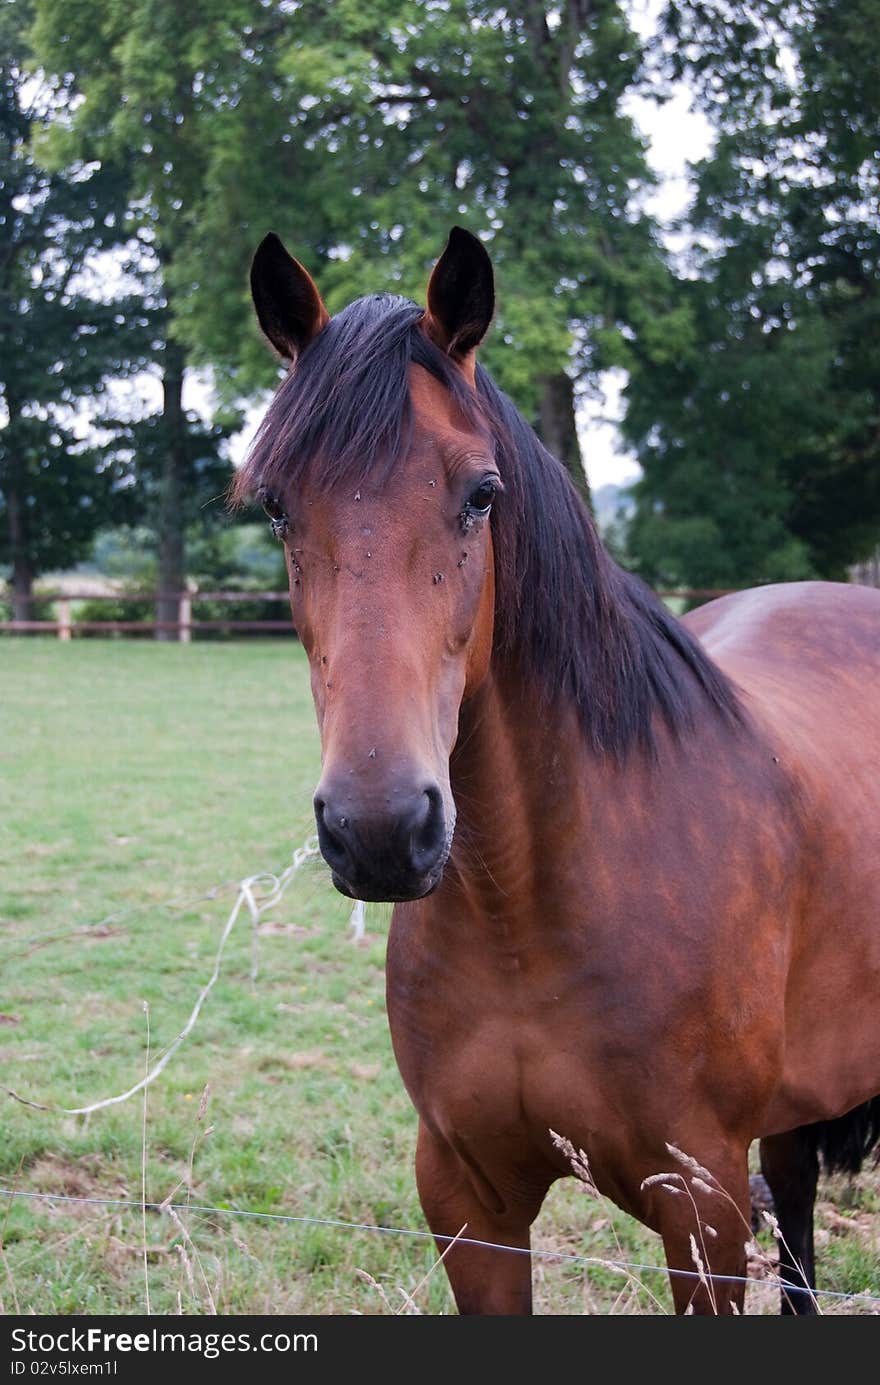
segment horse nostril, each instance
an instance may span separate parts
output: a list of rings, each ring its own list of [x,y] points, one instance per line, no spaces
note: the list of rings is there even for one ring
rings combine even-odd
[[[412,834],[412,853],[414,865],[421,868],[427,868],[435,864],[445,844],[446,829],[442,795],[437,786],[431,786],[425,790],[419,807],[417,821]]]
[[[350,824],[347,816],[341,815],[333,822],[333,814],[324,798],[317,795],[313,801],[320,848],[327,862],[338,869],[346,862],[348,854],[343,834]]]

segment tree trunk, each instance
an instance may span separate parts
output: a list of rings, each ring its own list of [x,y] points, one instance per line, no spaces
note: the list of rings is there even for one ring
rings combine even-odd
[[[185,587],[184,493],[186,458],[186,421],[182,401],[185,361],[184,349],[177,343],[169,340],[164,348],[163,403],[165,450],[159,510],[158,575],[159,596],[157,601],[156,616],[158,622],[177,622],[179,609],[179,594]],[[174,640],[179,638],[179,632],[169,629],[158,629],[155,637],[160,640]]]
[[[4,431],[6,460],[0,475],[6,499],[8,548],[12,579],[11,588],[12,619],[16,621],[29,621],[34,619],[33,585],[34,577],[33,556],[31,550],[26,499],[25,463],[16,454],[15,426],[19,416],[17,403],[10,399],[7,391],[4,396],[9,420]]]
[[[12,618],[16,621],[29,621],[34,619],[33,592],[34,572],[28,548],[27,521],[24,500],[13,479],[7,487],[7,505],[9,544],[12,573]]]
[[[588,508],[592,509],[590,492],[579,444],[576,428],[573,381],[564,371],[540,378],[539,426],[538,430],[545,447],[565,465],[575,486]]]

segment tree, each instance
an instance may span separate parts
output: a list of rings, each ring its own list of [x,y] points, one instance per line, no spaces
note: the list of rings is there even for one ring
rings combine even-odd
[[[222,430],[204,430],[182,406],[190,351],[176,330],[180,300],[195,287],[179,273],[179,260],[193,246],[199,277],[204,277],[207,248],[194,214],[203,193],[205,125],[215,113],[214,76],[230,59],[235,70],[245,61],[241,35],[252,7],[243,0],[230,0],[223,6],[204,0],[183,5],[174,0],[133,0],[129,3],[71,4],[66,0],[33,0],[35,17],[32,39],[37,59],[79,101],[71,104],[67,121],[54,123],[50,147],[56,163],[63,165],[73,157],[108,160],[125,165],[129,176],[127,224],[141,254],[137,267],[153,317],[152,360],[161,374],[163,397],[161,421],[148,426],[149,448],[140,459],[155,482],[160,597],[156,617],[161,621],[177,620],[176,593],[185,586],[185,534],[187,513],[193,501],[222,492],[229,472],[217,453]],[[205,484],[200,497],[193,488],[200,479]]]
[[[693,349],[661,369],[649,361],[632,374],[626,429],[645,469],[629,543],[645,576],[688,583],[734,585],[793,576],[839,576],[880,542],[880,133],[880,10],[869,0],[731,0],[712,7],[687,2],[667,8],[667,73],[687,74],[717,131],[715,149],[697,168],[697,194],[690,220],[695,246],[677,294],[694,323]]]
[[[249,35],[248,59],[215,122],[198,220],[210,233],[212,282],[187,299],[183,329],[195,350],[226,367],[233,390],[266,380],[246,290],[246,266],[263,231],[276,228],[315,273],[332,311],[359,294],[391,287],[417,298],[450,226],[459,221],[491,241],[499,286],[499,316],[484,357],[490,368],[587,491],[574,423],[574,390],[627,356],[626,334],[636,327],[662,335],[668,278],[651,226],[635,195],[650,180],[643,148],[622,103],[640,65],[639,47],[616,0],[571,0],[553,5],[530,0],[509,6],[462,0],[427,6],[407,0],[383,0],[368,7],[345,0],[330,6],[307,0],[294,8],[269,0]],[[188,280],[197,278],[198,247],[193,241],[183,259]]]
[[[88,263],[91,255],[118,243],[124,202],[118,169],[75,164],[52,175],[41,166],[34,149],[37,136],[65,98],[25,75],[23,32],[28,6],[0,4],[0,401],[5,416],[0,431],[0,563],[10,568],[14,619],[32,619],[34,577],[56,565],[68,565],[84,555],[100,525],[122,514],[126,497],[120,485],[126,471],[109,438],[103,445],[86,444],[78,434],[75,412],[85,400],[99,397],[107,382],[140,362],[147,323],[139,304],[124,295],[103,303],[88,291]]]

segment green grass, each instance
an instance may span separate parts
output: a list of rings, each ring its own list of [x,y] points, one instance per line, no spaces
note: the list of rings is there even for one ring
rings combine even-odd
[[[0,1082],[33,1101],[81,1106],[123,1091],[143,1076],[148,1051],[154,1061],[179,1033],[211,971],[218,940],[243,876],[282,869],[312,830],[311,795],[318,774],[319,752],[304,655],[293,643],[163,645],[94,641],[4,640],[0,653]],[[251,980],[251,929],[242,915],[196,1029],[146,1096],[146,1199],[159,1202],[177,1188],[177,1202],[424,1230],[413,1174],[415,1119],[394,1065],[384,1009],[384,944],[389,911],[370,908],[365,941],[351,941],[348,903],[333,890],[322,866],[307,866],[260,928],[258,978]],[[167,1215],[147,1214],[149,1299],[154,1312],[206,1311],[211,1300],[225,1313],[380,1313],[399,1308],[437,1260],[430,1241],[302,1223],[269,1222],[193,1212],[184,1215],[190,1246]],[[146,1310],[141,1212],[117,1207],[20,1199],[0,1204],[0,1306],[7,1312],[123,1314]],[[22,1191],[138,1201],[141,1194],[143,1099],[138,1097],[85,1118],[37,1111],[3,1096],[0,1178]],[[558,1253],[663,1264],[659,1240],[616,1209],[587,1199],[573,1181],[554,1189],[536,1226],[535,1245]],[[537,1310],[554,1313],[657,1311],[670,1305],[664,1275],[642,1274],[643,1290],[614,1271],[538,1261],[535,1272]],[[880,1220],[877,1181],[866,1176],[853,1190],[829,1194],[859,1232],[829,1231],[822,1253],[822,1286],[880,1293],[880,1277],[861,1229]],[[454,1311],[442,1268],[418,1294],[422,1312]],[[757,1293],[754,1308],[775,1307],[773,1296]]]

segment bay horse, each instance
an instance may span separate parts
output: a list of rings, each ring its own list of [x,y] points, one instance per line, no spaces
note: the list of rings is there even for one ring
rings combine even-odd
[[[566,473],[475,359],[494,312],[493,266],[481,241],[455,227],[429,279],[425,309],[396,295],[365,296],[331,318],[312,279],[272,233],[258,247],[250,279],[260,327],[288,367],[234,488],[236,501],[258,495],[286,549],[293,621],[307,653],[322,748],[322,772],[314,803],[320,847],[339,891],[366,901],[394,901],[387,953],[387,1007],[396,1061],[419,1118],[416,1177],[424,1214],[441,1250],[466,1226],[444,1263],[460,1313],[517,1314],[531,1312],[531,1259],[476,1243],[528,1250],[531,1225],[552,1182],[573,1171],[552,1130],[585,1151],[597,1189],[662,1237],[677,1312],[740,1312],[749,1232],[749,1146],[756,1138],[781,1227],[782,1311],[814,1311],[813,1207],[819,1168],[856,1170],[880,1134],[880,591],[819,582],[769,586],[724,597],[677,621],[647,588],[612,562]],[[678,1197],[670,1192],[671,1145],[695,1162]],[[696,1273],[693,1246],[702,1243],[707,1263]]]

